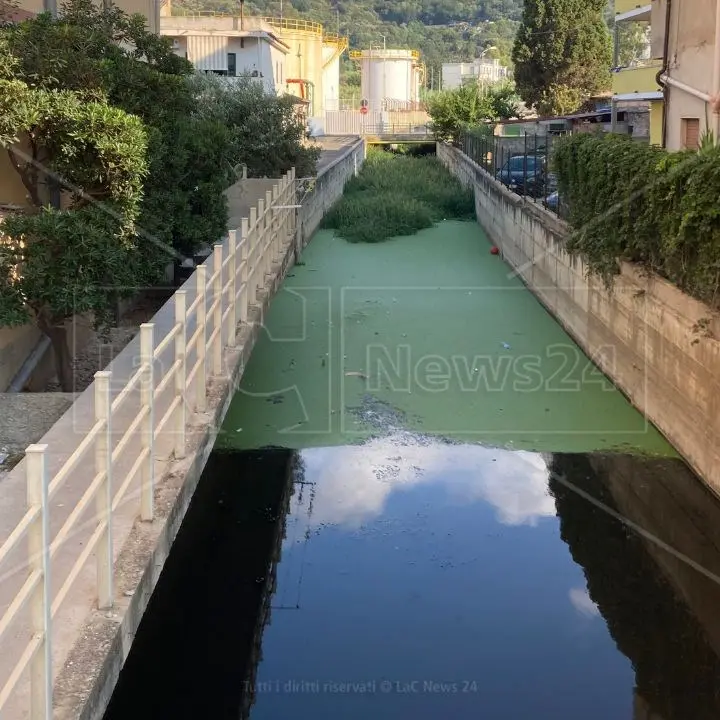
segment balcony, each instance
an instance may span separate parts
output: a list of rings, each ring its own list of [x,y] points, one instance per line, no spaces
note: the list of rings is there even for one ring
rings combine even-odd
[[[660,91],[661,89],[656,80],[657,73],[661,69],[662,65],[661,61],[652,60],[633,67],[622,68],[613,72],[612,90],[614,95],[626,95],[634,93],[652,93]]]

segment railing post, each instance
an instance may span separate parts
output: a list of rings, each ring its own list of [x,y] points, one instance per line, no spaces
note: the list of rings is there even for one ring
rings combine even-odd
[[[279,211],[278,206],[284,204],[279,202],[280,194],[280,190],[283,180],[280,180],[281,185],[274,185],[272,192],[272,230],[273,234],[271,243],[272,251],[270,255],[269,264],[271,270],[273,260],[278,260],[282,252],[282,239],[281,235],[282,221],[284,210]]]
[[[96,497],[96,504],[98,523],[105,523],[105,528],[101,536],[96,553],[98,597],[98,609],[106,609],[112,607],[114,602],[113,571],[112,480],[111,386],[112,371],[101,371],[94,374],[94,391],[95,420],[105,422],[105,428],[98,436],[95,443],[95,474],[103,473],[105,477],[98,489]]]
[[[140,396],[141,410],[146,413],[142,423],[141,440],[143,451],[147,451],[148,457],[143,465],[141,477],[141,520],[151,522],[154,518],[154,387],[154,323],[143,323],[140,327],[141,364],[142,372],[140,387]]]
[[[196,349],[198,368],[196,376],[196,408],[198,412],[204,412],[206,408],[206,394],[207,390],[206,381],[206,312],[207,306],[206,295],[207,267],[204,263],[197,266],[196,270],[197,286],[197,295],[199,299],[196,315],[196,319],[198,331],[198,338]]]
[[[257,254],[257,240],[259,235],[257,207],[252,207],[250,211],[250,224],[248,240],[249,240],[247,253],[248,257],[248,305],[254,304],[256,300],[256,283],[255,278],[257,270],[258,259]]]
[[[237,300],[236,295],[236,262],[237,234],[236,230],[230,230],[228,234],[229,255],[228,270],[228,284],[229,288],[228,297],[229,309],[228,314],[227,347],[235,347],[236,333],[236,326],[237,322],[236,317]]]
[[[186,421],[185,417],[186,373],[186,291],[178,289],[175,293],[175,325],[181,325],[175,337],[175,361],[178,365],[175,374],[175,397],[179,402],[175,412],[174,443],[174,456],[176,460],[185,457],[185,427]]]
[[[297,197],[297,193],[296,172],[295,167],[292,167],[290,171],[291,199],[291,205],[295,205],[298,204]],[[294,241],[297,230],[297,221],[299,210],[296,208],[291,211],[290,220],[290,227],[291,231],[290,234]]]
[[[264,286],[264,246],[266,229],[265,214],[265,203],[264,199],[260,199],[258,203],[257,218],[257,233],[255,241],[255,276],[253,281],[254,287],[253,295],[254,301],[257,301],[258,293],[258,289]]]
[[[213,375],[217,377],[222,374],[222,344],[223,340],[222,333],[222,290],[223,284],[222,279],[223,249],[222,244],[215,244],[213,250],[213,273],[215,276],[215,280],[213,284],[213,300],[215,303],[215,309],[213,315],[213,329],[215,336],[212,349],[213,365]]]
[[[249,225],[247,217],[241,220],[240,257],[240,322],[245,325],[248,321],[248,296],[249,292],[248,279],[248,254],[249,232]]]
[[[269,190],[266,193],[266,220],[265,225],[266,229],[266,233],[263,256],[264,254],[263,289],[266,285],[266,275],[270,275],[273,259],[274,226],[273,218],[274,214],[273,192]]]
[[[37,584],[30,599],[30,607],[33,633],[42,640],[30,663],[31,684],[30,713],[31,720],[52,720],[52,633],[51,596],[48,482],[46,463],[47,444],[32,444],[26,450],[27,499],[29,507],[39,507],[40,515],[29,528],[28,533],[29,565],[31,570],[41,574],[41,582]]]

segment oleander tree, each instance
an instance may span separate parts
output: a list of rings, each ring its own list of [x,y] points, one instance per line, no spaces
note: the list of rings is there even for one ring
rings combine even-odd
[[[27,192],[29,206],[25,212],[10,215],[3,220],[0,247],[0,325],[18,325],[33,321],[52,343],[58,378],[64,392],[73,391],[73,378],[65,322],[77,314],[91,312],[99,319],[107,315],[115,298],[134,285],[143,266],[139,251],[135,226],[140,211],[142,184],[146,171],[146,136],[141,120],[99,99],[88,100],[75,91],[38,88],[12,76],[17,64],[0,37],[0,141]],[[54,202],[50,192],[60,177],[59,196]]]

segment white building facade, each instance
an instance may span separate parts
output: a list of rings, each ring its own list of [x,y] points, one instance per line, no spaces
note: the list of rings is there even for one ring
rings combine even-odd
[[[174,52],[188,59],[197,70],[227,77],[251,76],[261,82],[268,93],[282,94],[286,91],[287,75],[286,68],[287,58],[290,48],[275,35],[270,27],[263,27],[256,23],[245,21],[243,29],[224,23],[225,27],[213,27],[217,22],[217,18],[161,17],[161,34],[172,38]],[[234,18],[221,18],[226,21]]]
[[[447,90],[458,88],[467,83],[492,84],[502,82],[509,77],[509,72],[507,67],[501,65],[498,59],[477,59],[469,63],[443,63],[442,68],[442,88]]]

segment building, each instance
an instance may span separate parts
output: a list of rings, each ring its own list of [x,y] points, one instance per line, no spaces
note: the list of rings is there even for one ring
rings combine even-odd
[[[509,75],[508,68],[501,65],[498,59],[477,59],[470,63],[443,63],[442,68],[442,88],[448,90],[457,88],[467,83],[492,84],[504,81]]]
[[[650,3],[639,5],[637,0],[615,0],[614,60],[612,90],[612,118],[611,126],[616,132],[621,131],[617,124],[618,113],[635,114],[639,120],[624,131],[636,130],[635,135],[657,145],[662,144],[663,93],[657,79],[663,65],[663,48],[650,40],[657,30],[658,20]],[[621,45],[621,40],[625,30],[640,30],[640,33],[633,33],[634,37],[645,37],[646,41],[638,51],[629,56]],[[639,132],[642,123],[643,131]]]
[[[698,147],[705,132],[713,131],[716,141],[720,139],[720,116],[715,111],[715,99],[720,97],[720,0],[652,0],[653,20],[662,31],[653,36],[653,43],[658,53],[661,47],[665,49],[666,62],[661,80],[664,84],[666,101],[665,114],[664,143],[669,150],[691,149]]]
[[[613,108],[617,112],[630,102],[635,109],[641,103],[646,103],[649,109],[649,130],[650,142],[671,150],[698,149],[705,132],[712,131],[716,139],[720,138],[720,115],[714,111],[720,94],[720,0],[646,0],[642,6],[635,0],[616,0],[615,59],[620,57],[619,38],[624,23],[642,23],[647,27],[648,42],[646,50],[636,60],[614,68],[613,83]]]
[[[284,94],[288,79],[286,60],[291,48],[278,38],[274,28],[260,19],[232,17],[188,17],[162,16],[160,24],[161,35],[171,37],[175,53],[188,59],[197,70],[231,78],[246,76],[257,78],[269,93]]]
[[[230,75],[234,59],[236,76],[249,68],[250,74],[261,73],[269,90],[271,83],[275,92],[286,92],[307,101],[309,117],[322,120],[326,107],[335,108],[339,105],[340,75],[340,57],[348,46],[348,38],[326,33],[320,23],[293,18],[260,17],[208,12],[197,14],[173,11],[169,0],[162,7],[161,32],[177,41],[177,52],[188,52],[188,58],[199,69]],[[202,48],[202,42],[218,45],[216,50]],[[190,36],[199,38],[191,41],[191,51],[185,50]]]

